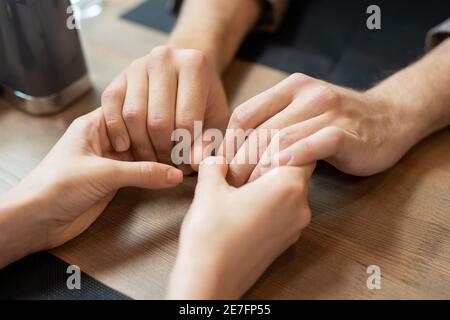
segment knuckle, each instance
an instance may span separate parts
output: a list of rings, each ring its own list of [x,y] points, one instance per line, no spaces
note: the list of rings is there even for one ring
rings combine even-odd
[[[230,118],[230,124],[231,124],[233,128],[244,128],[247,122],[246,117],[246,113],[243,107],[239,106],[237,107],[236,107],[232,114]]]
[[[150,53],[150,59],[153,61],[166,61],[170,59],[172,53],[172,49],[168,46],[167,45],[163,45],[161,46],[155,47]]]
[[[124,92],[123,90],[116,88],[107,88],[102,94],[101,98],[102,102],[107,102],[120,100],[123,98]]]
[[[315,148],[314,146],[309,140],[305,139],[302,144],[301,147],[301,152],[305,158],[310,159],[314,159],[315,157]]]
[[[122,115],[125,122],[128,123],[133,124],[139,121],[143,116],[140,111],[134,110],[128,110],[128,108],[125,108]]]
[[[135,69],[139,69],[141,68],[143,63],[144,63],[142,58],[141,60],[140,58],[138,59],[136,59],[132,61],[128,70],[126,71],[131,71]]]
[[[303,193],[305,189],[305,185],[301,177],[293,172],[295,169],[296,171],[300,170],[299,168],[289,167],[280,167],[276,169],[277,173],[276,178],[274,182],[274,188],[280,192],[280,194],[283,198],[288,197],[292,195],[296,199],[298,195]]]
[[[96,127],[100,124],[96,123],[100,120],[92,117],[90,113],[85,115],[81,116],[73,120],[68,129],[69,130],[74,130],[80,132],[89,132],[91,127]],[[90,133],[88,139],[92,136]]]
[[[153,167],[145,163],[141,163],[143,164],[140,164],[139,169],[141,177],[146,180],[151,181],[154,175],[154,171]]]
[[[325,129],[330,140],[334,145],[342,145],[343,142],[345,138],[345,134],[344,130],[340,128],[335,126],[330,126],[332,127],[328,127]]]
[[[279,146],[281,149],[285,149],[287,148],[295,142],[293,138],[292,133],[287,131],[283,131],[279,133],[277,138],[278,140]]]
[[[289,177],[290,177],[286,184],[286,189],[285,191],[287,195],[290,195],[297,196],[301,194],[305,191],[305,185],[303,181],[296,176],[295,175],[295,179],[290,173]]]
[[[118,118],[106,118],[105,121],[107,127],[110,128],[117,128],[121,125],[122,121],[122,119]]]
[[[330,86],[319,86],[314,97],[314,99],[317,103],[325,106],[330,109],[335,109],[339,107],[341,103],[341,96],[338,90]]]
[[[206,66],[207,60],[206,56],[202,51],[194,49],[187,49],[182,52],[182,61],[186,64],[193,68],[198,69],[200,69]]]
[[[87,117],[85,116],[81,116],[73,120],[72,124],[71,122],[71,127],[76,128],[82,128],[86,126],[87,124]]]
[[[178,128],[190,130],[193,129],[195,120],[192,116],[188,115],[183,115],[185,116],[181,116],[176,119],[176,127]]]
[[[149,118],[148,123],[148,127],[150,131],[161,132],[167,130],[169,126],[168,121],[162,117],[158,115],[153,115]]]
[[[312,79],[312,78],[302,73],[297,72],[292,74],[286,79],[286,84],[291,86],[296,87],[301,86],[311,81]]]

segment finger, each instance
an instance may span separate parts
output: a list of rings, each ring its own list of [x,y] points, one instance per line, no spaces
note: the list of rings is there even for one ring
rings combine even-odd
[[[234,186],[238,187],[247,182],[252,172],[269,145],[273,137],[278,133],[280,129],[293,125],[297,121],[296,112],[297,106],[291,104],[278,114],[268,120],[251,133],[240,147],[232,160],[231,159],[228,176],[228,181]]]
[[[288,127],[300,122],[313,118],[322,114],[325,107],[334,101],[330,100],[331,95],[327,86],[322,85],[318,85],[309,90],[305,90],[299,94],[295,100],[291,104],[258,127],[257,131],[267,130],[271,129],[278,130]],[[259,150],[255,155],[249,154],[247,152],[254,152],[251,144],[251,140],[247,139],[238,151],[230,164],[229,175],[229,180],[232,185],[239,186],[247,182],[251,174],[260,158],[258,157],[257,162],[247,163],[246,160],[248,157],[261,156],[269,145],[265,144],[258,146]],[[274,137],[276,132],[274,131],[269,136],[269,142]]]
[[[311,164],[307,166],[297,167],[277,167],[272,170],[258,179],[239,188],[253,194],[257,194],[261,192],[261,190],[271,190],[270,194],[267,194],[267,201],[277,201],[276,199],[282,198],[283,200],[288,201],[287,197],[291,197],[290,199],[298,198],[303,201],[306,197],[308,188],[308,181],[315,167],[315,164]]]
[[[206,108],[204,117],[205,127],[210,128],[215,128],[220,130],[224,133],[227,126],[229,122],[230,116],[230,110],[228,104],[227,98],[221,81],[219,76],[213,76],[211,80],[210,89],[208,96]],[[221,138],[223,139],[223,133]]]
[[[295,209],[294,208],[295,220],[291,222],[293,227],[298,230],[302,230],[311,222],[311,210],[308,204],[308,196],[310,183],[309,181],[317,163],[313,163],[300,167],[280,167],[274,169],[259,179],[263,184],[262,188],[264,188],[264,179],[268,185],[277,186],[275,191],[282,200],[287,202],[292,201],[296,201]]]
[[[237,187],[241,186],[248,181],[251,173],[257,164],[262,155],[269,145],[272,138],[279,131],[266,128],[261,128],[252,132],[231,162],[229,168],[227,179],[231,185]]]
[[[306,181],[308,181],[314,171],[316,164],[315,162],[302,166],[292,167],[294,166],[284,167],[278,167],[273,169],[256,181],[248,184],[250,185],[254,184],[259,185],[272,185],[274,188],[278,183],[283,184],[289,182],[293,182],[297,181],[304,182],[305,187],[307,186]]]
[[[178,89],[175,116],[175,125],[176,129],[186,129],[190,134],[190,141],[191,145],[201,134],[203,130],[203,123],[208,95],[209,85],[206,80],[207,79],[206,70],[206,58],[198,52],[193,50],[189,50],[183,53],[183,61],[178,79]],[[194,124],[197,125],[194,131]]]
[[[279,83],[273,87],[250,99],[239,106],[233,111],[230,120],[227,130],[224,141],[220,150],[220,155],[224,155],[229,163],[242,145],[242,141],[237,141],[233,134],[233,130],[241,130],[246,131],[249,129],[257,127],[288,106],[294,98],[296,89],[300,88],[310,82],[313,79],[303,74],[294,74]]]
[[[228,186],[225,179],[228,167],[225,162],[225,159],[222,157],[209,157],[202,161],[200,165],[198,178],[198,182],[197,187],[206,190],[216,189],[222,186]]]
[[[139,61],[133,63],[130,67],[127,73],[127,91],[124,103],[123,115],[131,140],[131,146],[134,157],[138,160],[157,161],[148,133],[146,124],[147,120],[148,98],[148,84],[149,80],[145,63]]]
[[[112,179],[114,179],[116,188],[129,187],[137,187],[151,189],[157,189],[173,187],[181,183],[183,179],[183,175],[180,170],[165,164],[153,162],[131,162],[111,160],[111,166],[113,169]]]
[[[122,73],[108,86],[102,95],[101,100],[103,112],[107,128],[108,135],[112,145],[117,152],[122,152],[128,150],[130,146],[130,140],[126,126],[122,116],[122,110],[127,88],[126,78],[124,73]]]
[[[318,131],[314,134],[304,139],[300,140],[278,154],[273,156],[279,164],[279,165],[300,166],[320,160],[327,160],[331,158],[331,162],[338,163],[343,161],[344,159],[346,144],[356,138],[346,131],[338,127],[330,126],[331,127],[326,127]]]
[[[217,156],[219,153],[219,149],[222,143],[226,127],[230,116],[226,98],[221,85],[219,78],[214,78],[213,91],[209,93],[207,105],[205,113],[203,131],[202,135],[195,140],[191,150],[192,158],[191,168],[195,171],[198,171],[199,167],[201,161],[211,156]]]
[[[212,154],[206,155],[206,150],[208,147],[208,143],[207,143],[202,135],[195,140],[191,148],[191,163],[190,168],[194,171],[198,172],[199,171],[200,163],[209,156],[214,156],[214,154]]]
[[[313,134],[322,128],[326,127],[332,120],[326,113],[299,123],[297,123],[282,130],[272,138],[270,145],[263,154],[260,160],[249,178],[249,182],[256,180],[260,176],[266,173],[279,165],[277,161],[271,161],[278,159],[273,159],[273,156],[281,151],[286,149],[296,142]]]
[[[209,157],[217,155],[217,152],[223,138],[223,133],[220,129],[214,128],[206,128],[202,135],[195,140],[191,150],[192,158],[191,156],[192,162],[191,167],[194,171],[198,171],[200,163],[205,159]]]
[[[150,62],[149,73],[152,79],[149,84],[149,94],[148,107],[147,126],[149,135],[155,152],[159,162],[170,164],[171,160],[170,154],[173,146],[171,139],[171,134],[174,129],[175,115],[175,109],[177,90],[177,73],[171,62],[172,58],[170,49],[165,47],[161,47],[153,50],[151,54],[152,62]]]

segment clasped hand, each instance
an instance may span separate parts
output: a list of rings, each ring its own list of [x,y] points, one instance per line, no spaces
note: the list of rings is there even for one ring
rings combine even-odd
[[[238,298],[249,288],[272,261],[299,238],[301,230],[309,223],[311,214],[307,202],[307,181],[312,172],[313,165],[300,168],[280,168],[261,178],[240,188],[231,187],[225,179],[228,168],[223,159],[211,157],[202,161],[194,200],[182,227],[179,252],[168,290],[168,296],[172,298]],[[130,186],[152,189],[173,187],[182,182],[183,175],[180,170],[165,164],[146,161],[137,161],[130,150],[117,152],[110,141],[103,112],[100,108],[75,120],[63,136],[39,165],[14,188],[2,196],[0,203],[0,228],[6,232],[2,236],[8,240],[0,255],[0,267],[31,253],[56,247],[77,236],[93,223],[112,199],[119,188]],[[5,220],[13,216],[9,223]]]

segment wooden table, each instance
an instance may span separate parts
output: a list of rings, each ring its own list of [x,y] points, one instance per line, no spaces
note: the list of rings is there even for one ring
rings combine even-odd
[[[298,243],[280,257],[249,292],[245,298],[284,299],[369,299],[450,298],[450,129],[446,129],[419,144],[393,169],[374,177],[362,179],[341,174],[329,166],[320,166],[313,177],[310,199],[313,210],[313,221]],[[173,190],[153,191],[125,189],[120,192],[103,214],[83,235],[51,252],[69,263],[79,265],[84,272],[134,299],[163,298],[169,273],[176,255],[180,223],[192,200],[195,178],[190,178],[181,186]],[[99,17],[83,23],[81,32],[94,88],[93,92],[62,113],[49,117],[38,118],[24,114],[0,99],[0,191],[5,191],[14,185],[38,163],[62,134],[74,118],[98,106],[100,93],[114,76],[134,59],[148,53],[153,47],[164,43],[168,35],[119,19],[120,14],[139,4],[139,0],[108,0],[105,12]],[[287,74],[259,65],[236,60],[224,77],[231,105],[235,106],[281,80]],[[381,290],[369,290],[366,285],[367,276],[366,269],[369,265],[379,265],[382,275]]]

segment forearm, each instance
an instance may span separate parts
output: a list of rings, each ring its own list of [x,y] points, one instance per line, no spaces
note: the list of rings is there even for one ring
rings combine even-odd
[[[0,195],[0,269],[9,264],[23,257],[43,249],[45,241],[45,234],[39,231],[45,229],[41,220],[40,222],[37,214],[40,210],[39,200],[20,191],[16,187],[9,191]]]
[[[226,294],[225,284],[220,284],[219,278],[220,260],[211,252],[202,257],[195,247],[182,242],[178,253],[176,262],[172,271],[166,295],[167,299],[210,299],[231,298]],[[233,281],[230,281],[226,284],[228,285]]]
[[[260,14],[261,8],[260,4],[258,0],[210,0],[206,1],[202,0],[185,0],[179,17],[176,25],[170,37],[169,44],[178,48],[190,48],[197,49],[204,52],[212,61],[220,73],[225,69],[232,60],[244,38],[258,20]]]
[[[390,77],[368,92],[394,105],[399,106],[402,116],[402,121],[409,122],[413,125],[414,129],[415,139],[420,139],[450,124],[450,38],[443,43],[416,63]]]

